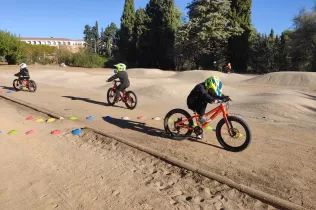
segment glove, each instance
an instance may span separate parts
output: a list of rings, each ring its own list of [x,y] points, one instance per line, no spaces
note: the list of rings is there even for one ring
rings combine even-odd
[[[219,99],[225,101],[229,101],[230,100],[229,96],[223,96]]]

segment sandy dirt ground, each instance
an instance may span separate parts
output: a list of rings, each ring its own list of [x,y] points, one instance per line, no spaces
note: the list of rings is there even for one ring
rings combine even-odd
[[[44,122],[26,121],[25,117],[32,116],[47,120],[49,117],[0,98],[0,108],[1,114],[0,123],[2,131],[0,143],[0,179],[1,183],[0,190],[0,205],[2,210],[43,209],[136,209],[148,210],[153,209],[264,209],[276,209],[227,186],[185,170],[172,166],[136,149],[131,148],[112,139],[106,138],[87,130],[78,136],[71,135],[71,130],[82,127],[80,123],[61,120],[57,120],[53,122]],[[8,131],[13,128],[19,132],[15,135],[5,135],[4,131]],[[62,135],[50,135],[50,132],[57,129],[62,130]],[[35,130],[36,134],[24,135],[28,130]]]
[[[171,72],[165,72],[154,69],[132,69],[128,70],[131,80],[131,89],[138,95],[139,104],[135,110],[127,110],[122,102],[115,107],[106,106],[106,91],[113,84],[105,83],[106,79],[112,75],[113,71],[104,69],[89,69],[34,66],[30,68],[31,76],[38,84],[38,89],[36,93],[21,92],[14,92],[9,96],[59,113],[67,117],[74,115],[78,117],[81,123],[130,140],[211,171],[225,176],[237,182],[263,191],[311,209],[315,209],[316,202],[316,149],[315,135],[316,123],[316,102],[315,73],[295,73],[288,72],[268,74],[262,76],[230,74],[209,71]],[[150,118],[158,116],[162,119],[171,108],[183,108],[187,110],[186,103],[186,97],[195,84],[214,74],[220,76],[224,84],[224,93],[231,96],[233,101],[229,110],[230,115],[235,115],[240,117],[248,123],[252,131],[253,137],[251,144],[245,151],[238,153],[229,152],[221,148],[213,131],[208,131],[203,141],[175,141],[164,137],[163,124],[162,120],[156,122]],[[17,68],[0,66],[0,83],[3,88],[2,94],[6,94],[7,89],[12,88],[13,75]],[[95,121],[84,120],[88,116],[95,116]],[[137,116],[146,116],[146,120],[138,120]],[[107,116],[112,116],[111,122],[103,119]],[[120,120],[124,116],[128,116],[130,120]],[[219,119],[211,124],[214,129]],[[210,110],[216,105],[209,105]]]

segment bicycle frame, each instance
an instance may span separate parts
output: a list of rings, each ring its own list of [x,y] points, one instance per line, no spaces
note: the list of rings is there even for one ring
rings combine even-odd
[[[224,105],[221,103],[219,106],[206,113],[204,116],[206,116],[206,117],[212,114],[214,114],[209,118],[212,120],[216,118],[220,113],[223,113],[223,118],[225,119],[226,125],[227,123],[227,118],[228,114]],[[189,121],[189,120],[194,118],[198,126],[200,126],[199,120],[198,119],[199,115],[197,114],[194,115],[189,118],[186,118],[186,119],[176,123],[177,126],[180,126],[177,124],[183,123]],[[193,130],[194,129],[190,127],[185,125],[181,125],[181,127],[187,128],[191,130]],[[203,128],[207,127],[210,122],[206,122],[202,127]]]
[[[125,90],[121,92],[120,90],[120,101],[121,99],[124,103],[125,101],[126,94],[125,96],[126,90]],[[114,85],[113,86],[114,91],[117,87],[117,83],[120,81],[113,81]]]

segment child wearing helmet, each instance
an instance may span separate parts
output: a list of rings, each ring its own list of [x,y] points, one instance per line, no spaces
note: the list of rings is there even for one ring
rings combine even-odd
[[[120,63],[113,66],[115,67],[114,72],[115,74],[108,79],[107,82],[110,82],[118,78],[120,80],[120,84],[117,86],[116,91],[115,102],[118,102],[120,96],[120,92],[124,91],[124,90],[130,86],[130,83],[127,72],[126,71],[126,65],[122,63]]]
[[[187,104],[188,108],[195,112],[199,115],[199,122],[202,126],[205,122],[205,120],[203,117],[204,114],[208,103],[210,103],[214,102],[218,99],[223,99],[221,98],[225,97],[222,93],[222,83],[220,79],[216,76],[212,76],[208,78],[203,82],[198,84],[197,84],[190,93],[187,98]]]
[[[27,65],[25,63],[21,63],[20,66],[20,71],[13,76],[15,76],[19,77],[19,81],[20,79],[23,83],[24,81],[25,80],[29,80],[30,78],[29,72],[27,68]]]

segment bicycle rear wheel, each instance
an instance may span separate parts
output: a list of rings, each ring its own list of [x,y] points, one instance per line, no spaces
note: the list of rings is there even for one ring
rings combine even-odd
[[[29,80],[29,82],[28,86],[29,92],[35,92],[37,89],[37,83],[36,85],[35,81],[31,80]]]
[[[224,118],[219,121],[216,128],[216,136],[219,142],[223,147],[229,151],[235,152],[239,152],[247,148],[251,141],[251,132],[247,123],[240,118],[239,118],[235,116],[229,116],[227,117],[227,121],[226,123]],[[232,141],[233,145],[228,144],[228,140],[226,140],[222,137],[229,137],[233,139]],[[236,145],[237,141],[241,139],[240,144]],[[244,132],[241,131],[244,130]]]
[[[136,94],[132,91],[127,91],[125,95],[125,104],[127,108],[132,110],[133,109],[136,107],[137,103],[137,98]]]
[[[184,139],[192,134],[193,130],[194,129],[190,129],[193,127],[194,123],[189,113],[182,109],[173,109],[167,113],[164,119],[164,128],[166,133],[171,137],[175,139],[181,140]],[[179,123],[182,121],[187,119],[190,119],[185,122]],[[183,134],[181,133],[183,130]]]

